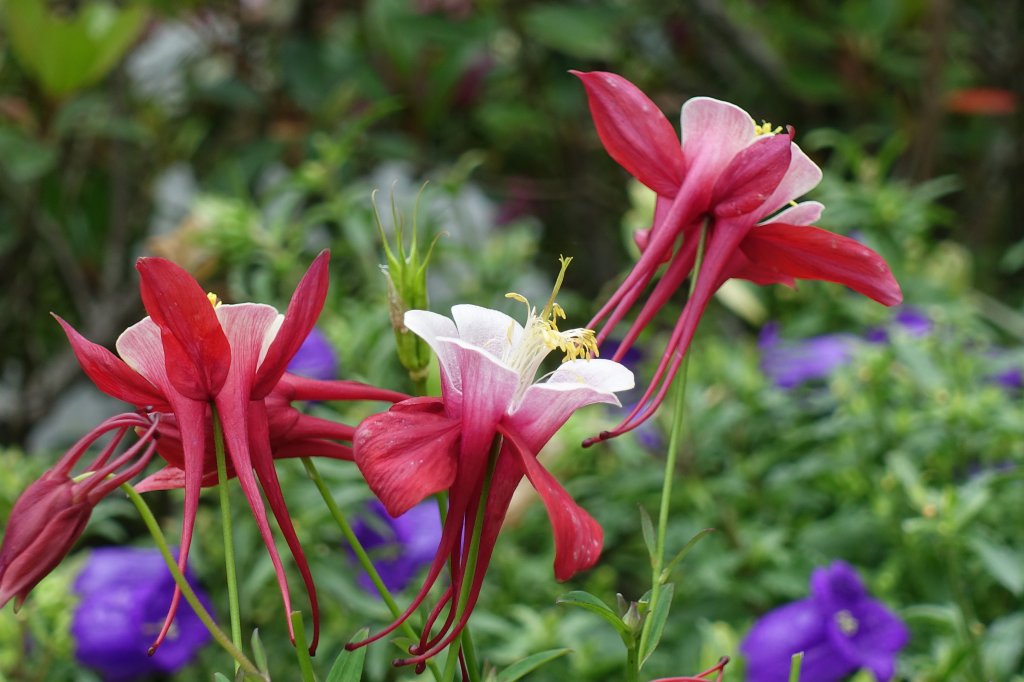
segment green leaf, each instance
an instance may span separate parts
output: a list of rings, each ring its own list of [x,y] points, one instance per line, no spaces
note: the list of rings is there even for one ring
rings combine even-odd
[[[515,682],[533,671],[549,662],[561,657],[573,651],[568,648],[559,648],[545,651],[533,654],[522,659],[512,664],[500,672],[497,676],[497,682]]]
[[[328,675],[326,682],[360,682],[366,654],[366,647],[362,647],[353,651],[343,650],[336,659]],[[367,637],[369,632],[368,628],[363,628],[354,635],[351,642],[361,641]]]
[[[214,678],[215,682],[231,682],[231,680],[223,674],[219,672],[214,674]]]
[[[53,97],[61,97],[92,84],[104,77],[116,64],[131,46],[143,28],[147,13],[143,2],[121,9],[108,2],[98,1],[88,3],[72,18],[65,18],[49,11],[45,0],[7,0],[3,5],[3,16],[13,52],[26,70],[33,75],[45,91]]]
[[[1020,596],[1024,591],[1024,558],[1017,552],[978,536],[973,536],[968,539],[968,543],[993,578],[1016,596]]]
[[[638,505],[641,519],[641,526],[643,538],[648,551],[649,557],[653,568],[655,561],[655,550],[656,546],[655,533],[653,522],[649,514],[643,506]]]
[[[659,579],[664,583],[668,580],[672,572],[675,568],[685,557],[696,544],[698,542],[707,535],[715,531],[715,528],[705,528],[692,537],[687,543],[672,559],[666,566]]]
[[[616,629],[627,646],[632,642],[634,635],[615,612],[599,598],[585,591],[572,591],[558,598],[555,604],[565,604],[582,608],[596,614],[605,620]]]
[[[269,670],[266,653],[260,637],[258,628],[253,630],[251,638],[251,644],[257,668],[262,672],[267,673]]]
[[[659,593],[658,598],[649,617],[652,619],[650,630],[645,649],[639,652],[640,666],[642,666],[658,646],[664,630],[670,610],[674,591],[674,584],[668,582]]]

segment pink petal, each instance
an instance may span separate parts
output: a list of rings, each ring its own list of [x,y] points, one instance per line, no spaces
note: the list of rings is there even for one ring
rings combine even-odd
[[[329,280],[329,252],[325,249],[315,259],[295,289],[280,328],[260,366],[252,394],[252,399],[261,399],[267,395],[285,372],[288,364],[310,332],[322,309],[326,298]]]
[[[822,178],[822,171],[796,144],[791,142],[791,156],[789,165],[783,178],[770,196],[765,201],[759,212],[760,216],[766,216],[805,194],[818,185]],[[775,217],[772,222],[789,222]],[[797,220],[795,224],[809,224]]]
[[[563,581],[572,577],[575,573],[593,566],[599,558],[603,543],[603,532],[599,524],[584,510],[580,507],[557,481],[538,461],[534,453],[528,450],[524,442],[512,430],[504,430],[504,435],[512,441],[511,451],[517,456],[525,474],[541,496],[547,510],[554,534],[555,546],[554,570],[556,579]]]
[[[498,423],[511,406],[519,386],[520,377],[517,373],[496,360],[484,350],[455,339],[448,340],[442,339],[438,343],[449,345],[459,366],[463,384],[461,398],[462,440],[460,460],[460,468],[466,468],[470,480],[482,480],[489,450]],[[446,407],[449,414],[453,414],[450,402],[445,395]]]
[[[533,452],[539,452],[551,437],[578,408],[595,403],[621,404],[614,393],[633,389],[634,381],[632,372],[617,362],[599,359],[571,361],[563,364],[550,376],[547,382],[534,384],[528,388],[520,405],[505,420],[520,436],[524,444]]]
[[[231,350],[210,301],[197,282],[184,270],[175,264],[162,258],[140,258],[136,265],[141,277],[140,286],[143,302],[149,315],[160,328],[167,365],[167,375],[177,390],[187,397],[197,400],[209,400],[219,392],[227,375]]]
[[[730,103],[706,97],[697,97],[684,102],[681,112],[681,144],[688,174],[700,173],[706,182],[713,183],[721,172],[741,150],[753,143],[756,137],[754,120],[741,108]]]
[[[83,370],[100,390],[116,398],[140,407],[147,406],[166,406],[166,401],[157,388],[108,350],[87,340],[59,316],[53,315],[62,327]]]
[[[819,202],[815,201],[805,201],[789,207],[783,210],[765,222],[777,222],[795,225],[811,225],[815,223],[820,219],[821,215],[824,210],[824,206]]]
[[[787,134],[764,136],[739,152],[722,172],[715,184],[711,199],[712,208],[715,216],[721,218],[729,218],[741,216],[760,208],[770,196],[775,194],[790,165],[793,145]]]
[[[814,227],[773,223],[753,229],[742,243],[742,251],[759,266],[793,278],[827,281],[842,284],[887,306],[896,305],[902,301],[901,290],[885,261],[874,251],[855,240]]]
[[[399,402],[410,398],[407,394],[375,387],[361,382],[345,380],[319,380],[286,373],[275,387],[275,394],[280,391],[287,396],[287,401],[304,400],[326,401],[331,400],[345,401],[360,400]]]
[[[460,422],[432,412],[395,409],[366,418],[357,428],[354,440],[354,459],[371,489],[392,516],[396,517],[404,513],[428,496],[449,488],[455,480],[457,462],[455,447],[460,435]]]
[[[659,194],[671,197],[675,195],[683,179],[683,157],[678,140],[671,124],[660,110],[645,94],[629,81],[613,73],[569,71],[582,81],[586,91],[593,120],[599,136],[610,156],[641,182]]]

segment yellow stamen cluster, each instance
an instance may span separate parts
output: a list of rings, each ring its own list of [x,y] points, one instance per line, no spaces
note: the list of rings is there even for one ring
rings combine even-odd
[[[844,635],[852,637],[857,634],[859,627],[859,623],[849,610],[843,609],[835,614],[835,620],[841,631]]]
[[[209,292],[207,295],[207,299],[208,299],[212,307],[216,308],[223,304],[222,302],[214,292]]]
[[[761,124],[755,124],[755,135],[772,135],[781,133],[783,130],[782,126],[774,126],[770,123],[762,119]]]
[[[510,327],[508,331],[509,348],[504,359],[505,363],[520,375],[519,397],[533,382],[536,374],[545,357],[554,349],[564,353],[563,362],[581,359],[590,359],[599,355],[594,330],[578,328],[563,331],[558,329],[558,319],[567,319],[564,310],[555,300],[571,258],[560,257],[561,269],[554,285],[552,293],[545,307],[538,313],[525,297],[517,293],[508,293],[506,297],[523,303],[527,308],[527,317],[521,337],[517,340],[513,336],[515,326]]]
[[[526,333],[536,335],[548,351],[559,350],[565,353],[563,362],[579,359],[588,359],[599,356],[594,330],[579,328],[562,331],[558,329],[558,319],[567,319],[564,310],[555,300],[564,278],[565,273],[573,258],[560,256],[561,269],[548,302],[539,315],[523,295],[516,293],[508,293],[505,297],[524,303],[527,307],[527,321],[525,327]]]

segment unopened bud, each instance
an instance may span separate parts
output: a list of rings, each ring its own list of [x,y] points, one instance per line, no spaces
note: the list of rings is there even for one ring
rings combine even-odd
[[[0,608],[13,597],[17,597],[16,607],[20,607],[29,592],[64,559],[82,533],[91,514],[92,505],[84,501],[75,501],[73,492],[74,482],[66,476],[49,472],[25,490],[13,506],[0,550]]]
[[[623,622],[629,630],[635,633],[639,632],[642,626],[644,618],[639,612],[637,602],[631,602],[626,612],[622,617]]]

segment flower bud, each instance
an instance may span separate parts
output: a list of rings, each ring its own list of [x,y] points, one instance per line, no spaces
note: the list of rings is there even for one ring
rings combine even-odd
[[[16,605],[19,609],[29,591],[62,561],[82,533],[91,514],[92,505],[85,501],[76,501],[73,492],[74,482],[66,476],[49,472],[27,488],[14,505],[0,549],[0,608],[13,597],[17,597]]]

